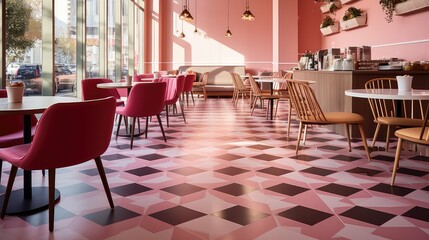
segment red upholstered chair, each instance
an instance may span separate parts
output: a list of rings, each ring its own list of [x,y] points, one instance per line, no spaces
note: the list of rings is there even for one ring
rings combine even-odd
[[[5,115],[0,117],[0,148],[5,148],[13,146],[23,144],[23,115]],[[34,113],[31,117],[32,135],[33,136],[38,121]],[[7,91],[4,89],[0,89],[0,98],[7,98]],[[1,181],[2,163],[3,161],[0,158],[0,179]]]
[[[112,96],[108,98],[90,101],[69,103],[62,103],[54,104],[45,111],[40,120],[33,139],[32,143],[19,145],[8,148],[0,149],[0,158],[12,164],[1,213],[1,219],[3,219],[6,211],[11,192],[18,168],[26,170],[31,170],[48,169],[49,173],[49,229],[52,233],[54,226],[54,207],[55,175],[56,169],[79,164],[94,158],[111,208],[114,207],[110,191],[100,156],[105,152],[109,145],[112,133],[116,102]]]
[[[179,104],[184,121],[186,124],[186,120],[183,108],[183,103],[180,98],[182,92],[184,87],[185,80],[185,76],[184,75],[180,75],[176,77],[178,78],[165,78],[164,80],[168,82],[167,85],[167,89],[165,99],[166,115],[167,123],[167,127],[169,127],[169,106],[176,106],[177,102],[179,102]]]
[[[118,89],[109,89],[99,88],[98,89],[97,84],[102,83],[109,83],[114,82],[110,79],[106,78],[88,78],[82,80],[82,94],[83,100],[91,100],[109,97],[109,96],[113,96],[116,100],[117,102],[117,106],[119,106],[124,105],[124,101],[122,100],[120,95],[117,90]]]
[[[131,139],[130,148],[132,149],[133,145],[134,133],[136,119],[141,118],[146,118],[146,130],[145,135],[147,139],[148,123],[149,117],[156,116],[164,138],[165,142],[167,141],[162,124],[161,120],[160,115],[164,107],[164,100],[166,89],[166,82],[160,82],[158,83],[146,83],[136,84],[131,90],[127,103],[125,107],[117,107],[116,113],[120,116],[117,128],[117,132],[116,136],[118,136],[120,126],[122,117],[131,117],[132,119]]]
[[[184,87],[182,96],[183,96],[184,99],[186,96],[186,103],[188,107],[189,105],[189,100],[188,102],[189,97],[189,93],[191,95],[192,101],[195,106],[195,104],[193,94],[192,88],[193,90],[193,84],[196,79],[196,75],[194,74],[187,74],[185,77]]]

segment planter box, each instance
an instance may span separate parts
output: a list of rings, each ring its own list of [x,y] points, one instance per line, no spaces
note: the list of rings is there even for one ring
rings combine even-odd
[[[367,17],[366,13],[363,13],[362,16],[359,16],[352,19],[346,21],[342,21],[340,22],[341,28],[341,30],[347,30],[352,29],[358,27],[365,26],[366,24]]]
[[[342,4],[347,4],[353,2],[358,0],[340,0]]]
[[[395,5],[395,11],[396,15],[406,14],[407,13],[421,9],[428,7],[429,7],[429,0],[408,0],[405,2],[399,3]]]
[[[320,29],[321,32],[324,36],[336,33],[340,32],[339,31],[339,26],[338,22],[335,22],[334,25],[331,25],[327,27],[321,28]]]
[[[331,6],[334,4],[338,7],[336,8],[340,8],[341,6],[341,2],[337,0],[336,1],[327,3],[322,5],[320,8],[323,14],[324,13],[328,13]]]

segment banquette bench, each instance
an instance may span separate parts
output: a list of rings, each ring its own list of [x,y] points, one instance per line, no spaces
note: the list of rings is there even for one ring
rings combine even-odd
[[[178,74],[185,73],[188,71],[192,71],[197,73],[197,79],[199,79],[205,72],[209,72],[209,76],[208,81],[206,87],[206,91],[208,96],[232,96],[234,88],[230,72],[238,73],[240,75],[245,75],[245,66],[218,66],[212,65],[214,66],[180,66],[178,69]]]

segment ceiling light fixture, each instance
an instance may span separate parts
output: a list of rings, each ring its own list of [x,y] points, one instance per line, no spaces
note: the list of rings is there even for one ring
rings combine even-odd
[[[183,0],[182,0],[183,8],[183,10],[179,16],[180,19],[183,20],[188,21],[186,22],[190,22],[194,19],[193,18],[191,14],[188,9],[189,4],[189,0],[185,0],[185,2],[183,5]]]
[[[179,36],[179,38],[184,38],[186,36],[183,31],[183,19],[182,21],[182,30]]]
[[[228,25],[227,30],[225,34],[226,37],[231,37],[232,35],[232,33],[229,28],[229,0],[228,1],[227,15],[228,13],[227,17],[227,21]]]
[[[242,16],[242,18],[243,20],[252,21],[256,18],[255,17],[252,13],[249,8],[250,8],[250,0],[246,0],[246,7],[245,11]]]
[[[197,34],[198,33],[197,24],[197,0],[195,0],[195,26],[194,33]]]

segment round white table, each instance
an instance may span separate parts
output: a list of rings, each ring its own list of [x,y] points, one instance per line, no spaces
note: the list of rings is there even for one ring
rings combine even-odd
[[[412,91],[406,92],[400,92],[396,89],[354,89],[350,90],[345,90],[345,95],[348,96],[362,98],[382,99],[397,100],[429,100],[429,90],[412,89]]]
[[[56,103],[73,102],[80,102],[81,100],[77,98],[54,96],[36,96],[34,97],[23,97],[22,103],[9,103],[7,98],[0,98],[0,115],[22,115],[24,124],[23,135],[23,143],[31,143],[31,114],[43,113],[47,108]],[[32,187],[31,171],[24,171],[24,180],[23,189],[20,189],[12,191],[11,196],[6,213],[11,215],[41,210],[48,207],[48,187]],[[55,199],[59,199],[60,195],[58,190],[55,191]],[[0,196],[0,202],[3,203],[4,195]]]

